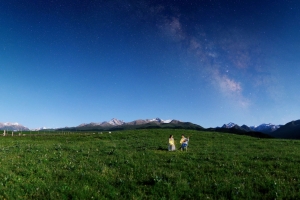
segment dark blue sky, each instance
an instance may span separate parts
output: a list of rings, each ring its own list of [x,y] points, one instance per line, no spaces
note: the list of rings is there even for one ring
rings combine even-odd
[[[75,126],[85,122],[99,122],[116,118],[129,122],[133,120],[159,117],[163,119],[176,119],[196,123],[205,127],[218,126],[231,121],[239,124],[256,125],[267,123],[284,124],[292,120],[299,119],[300,51],[300,1],[294,1],[132,1],[128,0],[104,1],[84,1],[80,0],[64,1],[24,1],[18,0],[4,1],[0,0],[0,23],[1,33],[0,60],[0,90],[2,97],[0,108],[2,112],[1,122],[18,122],[31,128],[44,126],[49,127]]]

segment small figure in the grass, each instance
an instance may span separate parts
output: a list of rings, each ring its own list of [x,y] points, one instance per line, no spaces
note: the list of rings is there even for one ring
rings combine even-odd
[[[186,137],[182,134],[180,142],[180,148],[178,149],[182,150],[182,144],[186,138],[184,138]]]
[[[187,150],[188,143],[189,141],[189,136],[187,139],[182,133],[182,137],[180,141],[181,146],[180,147],[181,152],[183,150]]]
[[[171,136],[170,134],[169,140],[168,151],[172,151],[176,150],[175,145],[174,139],[172,134]]]
[[[188,144],[189,140],[189,136],[188,138],[184,138],[186,139],[182,142],[181,146],[181,150],[183,150],[187,151]]]

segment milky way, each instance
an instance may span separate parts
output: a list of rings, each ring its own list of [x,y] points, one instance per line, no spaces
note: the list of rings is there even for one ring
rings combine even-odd
[[[0,106],[3,113],[2,122],[18,122],[31,127],[46,126],[50,127],[73,126],[86,122],[97,122],[117,118],[126,121],[159,117],[165,119],[177,119],[196,123],[205,127],[221,125],[230,121],[240,124],[255,125],[263,123],[273,123],[282,124],[299,118],[299,110],[297,103],[300,99],[298,90],[300,71],[300,45],[299,32],[300,22],[299,1],[264,2],[260,1],[138,1],[129,0],[115,1],[51,1],[43,2],[14,0],[16,1],[3,1],[0,9],[1,45],[0,92],[5,95]]]

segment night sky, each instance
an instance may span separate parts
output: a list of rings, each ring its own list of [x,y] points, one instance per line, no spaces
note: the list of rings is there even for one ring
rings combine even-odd
[[[163,119],[174,119],[196,123],[206,128],[220,126],[231,121],[240,125],[258,125],[264,123],[283,124],[300,118],[300,1],[296,0],[248,0],[213,0],[209,1],[177,0],[152,1],[136,0],[64,0],[0,0],[0,88],[1,98],[0,109],[1,113],[0,122],[17,122],[30,128],[76,126],[83,123],[109,121],[112,117],[128,122],[138,119],[149,119],[159,117]]]

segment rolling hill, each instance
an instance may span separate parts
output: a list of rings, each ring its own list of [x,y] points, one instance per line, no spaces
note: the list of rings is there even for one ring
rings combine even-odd
[[[295,120],[297,121],[292,121],[282,126],[278,129],[272,133],[273,136],[277,138],[290,139],[300,139],[300,120]]]

